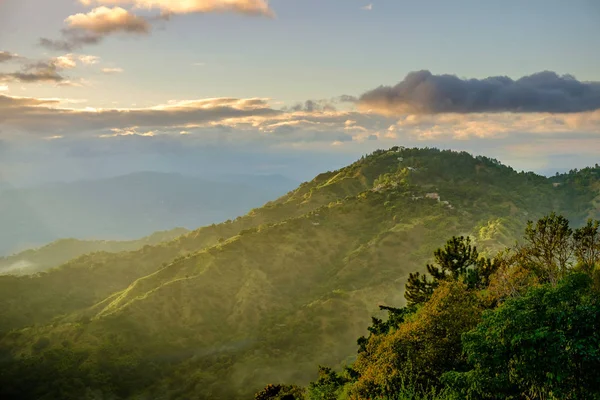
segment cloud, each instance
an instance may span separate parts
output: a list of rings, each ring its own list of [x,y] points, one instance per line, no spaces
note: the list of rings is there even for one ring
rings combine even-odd
[[[354,103],[358,102],[358,98],[356,96],[348,95],[342,95],[337,98],[337,101],[344,103]]]
[[[62,69],[71,69],[76,67],[77,65],[75,57],[73,54],[68,54],[66,55],[57,57],[52,59],[52,61],[51,61],[57,68]]]
[[[553,72],[545,71],[522,77],[516,81],[506,77],[491,77],[484,79],[462,79],[452,75],[434,75],[426,70],[409,73],[406,78],[395,86],[381,86],[360,96],[358,103],[361,109],[373,111],[388,115],[417,114],[504,112],[525,113],[545,112],[552,113],[569,113],[590,111],[600,109],[600,82],[582,82],[569,75],[560,76]]]
[[[132,5],[137,8],[148,9],[157,9],[161,10],[163,14],[177,14],[198,13],[221,12],[233,12],[251,15],[273,17],[274,13],[269,6],[268,0],[187,0],[183,1],[161,0],[79,0],[84,5],[98,4],[107,5]]]
[[[148,108],[115,109],[101,109],[91,108],[79,109],[60,107],[61,102],[42,100],[31,98],[17,98],[3,95],[0,104],[0,122],[5,128],[3,132],[19,132],[32,134],[89,135],[105,134],[116,129],[127,129],[134,126],[149,130],[187,129],[188,126],[208,126],[227,119],[254,116],[274,115],[281,112],[270,108],[265,99],[244,99],[222,98],[171,102],[167,104]]]
[[[100,59],[99,57],[91,55],[79,55],[78,57],[79,61],[86,65],[92,65],[98,63]]]
[[[101,72],[102,71],[105,74],[116,74],[124,72],[125,71],[121,68],[102,68]]]
[[[40,38],[38,44],[43,47],[56,51],[72,51],[87,45],[94,45],[100,43],[106,36],[119,33],[144,35],[149,33],[152,29],[150,21],[168,20],[172,14],[178,14],[220,12],[233,12],[251,15],[274,17],[274,13],[269,6],[268,0],[180,0],[176,1],[166,0],[79,0],[83,4],[89,6],[93,4],[101,5],[89,12],[72,15],[65,19],[67,27],[63,29],[61,39]],[[130,5],[140,9],[157,9],[161,11],[161,15],[148,19],[134,14],[118,5]]]
[[[61,69],[53,60],[46,62],[40,62],[28,65],[18,72],[8,73],[0,73],[0,82],[20,82],[24,83],[45,82],[60,82],[64,80],[64,77],[57,72]]]
[[[143,18],[135,15],[120,7],[109,8],[103,6],[94,9],[86,14],[81,13],[69,16],[65,21],[68,25],[68,29],[84,31],[101,36],[120,32],[142,34],[147,34],[150,30],[150,24]]]
[[[22,58],[18,55],[10,52],[4,51],[0,51],[0,63],[13,61]]]
[[[43,105],[48,106],[53,105],[57,105],[61,102],[57,99],[40,99],[24,97],[12,96],[4,95],[0,94],[0,110],[5,110],[18,108],[23,107],[34,107]]]
[[[468,149],[475,151],[503,146],[509,156],[509,146],[522,146],[528,143],[543,143],[547,146],[563,146],[566,152],[575,147],[563,145],[570,140],[586,142],[588,152],[600,151],[600,110],[577,113],[472,113],[412,114],[399,117],[357,110],[337,110],[324,107],[325,101],[310,101],[296,107],[280,110],[274,109],[266,98],[217,98],[167,102],[153,107],[137,108],[74,108],[74,100],[22,98],[0,95],[0,139],[62,137],[66,140],[100,137],[109,142],[124,137],[181,138],[192,138],[198,145],[207,146],[211,145],[280,150],[325,151],[334,144],[335,152],[360,152],[399,144],[408,145]]]
[[[363,7],[361,7],[362,10],[371,11],[373,10],[373,4],[371,3]]]
[[[63,39],[56,40],[45,38],[39,39],[39,44],[44,47],[54,50],[65,51],[71,51],[86,45],[91,45],[100,43],[106,36],[119,33],[143,35],[148,34],[151,30],[151,25],[145,18],[135,15],[120,7],[110,8],[103,6],[91,10],[89,13],[81,13],[69,16],[65,20],[67,27],[62,30]],[[89,62],[94,59],[88,59]]]
[[[295,105],[286,109],[286,110],[291,111],[304,111],[308,112],[325,111],[335,111],[335,106],[327,100],[308,100],[303,103],[298,103]]]
[[[32,179],[51,178],[58,173],[74,174],[78,171],[108,171],[112,174],[122,174],[128,167],[141,170],[160,166],[184,170],[227,170],[234,168],[249,169],[247,154],[252,154],[261,164],[284,165],[291,174],[308,175],[332,168],[333,159],[342,166],[373,150],[399,145],[463,150],[500,159],[518,168],[559,169],[566,165],[579,166],[595,162],[600,151],[600,110],[577,113],[512,113],[508,112],[419,114],[392,116],[356,110],[327,110],[304,103],[300,109],[277,110],[272,107],[269,100],[260,98],[239,99],[221,98],[174,101],[152,107],[121,109],[77,108],[76,100],[27,98],[0,94],[0,144],[12,146],[0,158],[0,169],[21,176],[28,175]],[[22,169],[22,160],[27,160],[28,172]],[[298,158],[294,164],[289,161],[291,155]]]
[[[8,86],[6,85],[0,85],[0,92],[5,92],[9,90]]]
[[[40,38],[38,44],[43,47],[57,51],[71,51],[82,47],[85,45],[92,45],[100,43],[103,37],[95,34],[89,34],[76,31],[66,30],[62,31],[64,39],[59,39],[57,40],[45,38]]]
[[[0,73],[0,82],[21,82],[25,83],[48,82],[52,82],[62,86],[83,86],[82,82],[76,82],[66,79],[60,72],[60,71],[73,69],[77,67],[78,63],[89,65],[97,62],[99,58],[94,56],[84,55],[77,55],[69,53],[64,55],[52,58],[48,60],[30,63],[23,66],[20,71],[8,73]]]

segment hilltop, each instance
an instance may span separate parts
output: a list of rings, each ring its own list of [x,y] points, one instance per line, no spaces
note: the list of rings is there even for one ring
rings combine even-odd
[[[587,170],[583,180],[567,174],[550,178],[514,170],[493,159],[437,149],[396,149],[377,151],[340,170],[327,172],[242,217],[193,231],[170,241],[128,252],[88,254],[32,278],[0,277],[0,325],[7,331],[0,344],[11,369],[27,376],[48,377],[62,360],[60,380],[44,390],[76,397],[85,392],[129,398],[138,395],[166,398],[246,399],[266,384],[276,381],[305,383],[314,378],[315,364],[339,365],[356,353],[356,338],[364,334],[370,318],[381,304],[404,306],[403,290],[409,273],[423,270],[433,251],[452,235],[470,236],[484,254],[505,247],[518,239],[527,220],[538,218],[552,210],[564,213],[576,226],[592,215],[598,217],[598,168]],[[23,381],[35,398],[36,383]]]

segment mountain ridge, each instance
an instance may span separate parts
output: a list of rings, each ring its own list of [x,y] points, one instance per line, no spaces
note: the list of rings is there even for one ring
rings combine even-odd
[[[93,354],[108,345],[120,347],[124,354],[112,356],[116,366],[123,356],[132,363],[146,363],[164,372],[148,374],[153,378],[133,388],[113,373],[109,378],[129,396],[156,393],[165,398],[243,399],[264,385],[277,380],[302,383],[312,379],[316,364],[337,365],[355,354],[355,339],[365,332],[370,315],[376,314],[378,304],[404,305],[402,290],[409,272],[422,271],[432,252],[450,236],[460,233],[474,237],[475,242],[489,249],[512,244],[527,220],[557,208],[579,222],[600,211],[594,208],[597,181],[567,180],[556,188],[550,179],[529,173],[520,173],[491,159],[435,149],[394,149],[376,152],[340,170],[321,174],[285,195],[234,220],[199,229],[166,243],[111,257],[95,255],[84,256],[39,278],[48,284],[71,276],[72,284],[64,286],[65,294],[79,302],[59,302],[49,311],[33,318],[39,326],[7,334],[0,344],[30,356],[37,339],[46,338],[48,349],[69,352],[72,347]],[[74,272],[93,278],[94,286],[78,292]],[[17,328],[32,324],[5,313],[0,314],[3,324]],[[22,306],[18,317],[37,310],[34,303]],[[27,293],[32,282],[21,280],[22,287]],[[0,303],[10,308],[7,298],[0,296]]]
[[[175,228],[167,231],[157,232],[137,240],[124,241],[104,240],[82,240],[71,238],[58,240],[39,248],[27,250],[7,257],[0,257],[0,275],[10,274],[15,275],[29,275],[44,271],[60,265],[85,254],[100,252],[115,253],[134,250],[147,245],[155,245],[176,238],[190,231],[184,228]]]

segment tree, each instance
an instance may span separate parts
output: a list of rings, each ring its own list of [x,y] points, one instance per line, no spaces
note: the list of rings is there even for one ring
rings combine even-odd
[[[586,225],[578,229],[573,233],[574,245],[574,251],[580,267],[583,271],[589,274],[594,270],[596,264],[600,263],[600,233],[599,229],[600,225],[600,220],[588,220]]]
[[[462,236],[458,237],[454,236],[445,244],[444,248],[437,249],[434,253],[435,264],[428,264],[427,269],[430,275],[436,280],[443,280],[450,278],[457,280],[460,276],[464,276],[468,268],[476,266],[479,260],[477,248],[471,245],[471,238]]]
[[[379,308],[388,312],[388,318],[386,321],[372,316],[372,325],[367,328],[370,333],[368,338],[363,336],[360,337],[357,341],[359,348],[359,353],[365,351],[368,340],[372,335],[381,335],[389,333],[393,329],[398,327],[402,323],[403,323],[408,316],[415,312],[415,307],[410,307],[398,308],[383,306],[380,305]]]
[[[572,230],[569,225],[569,221],[564,216],[553,213],[538,220],[535,224],[531,221],[528,222],[525,232],[525,244],[518,248],[520,260],[524,267],[533,270],[540,279],[543,284],[547,282],[555,284],[564,277],[572,266],[572,258],[574,250],[572,240]]]
[[[454,281],[442,281],[429,300],[412,316],[408,318],[395,329],[384,335],[374,335],[369,338],[365,352],[359,353],[357,360],[352,367],[358,374],[358,379],[351,389],[353,397],[358,399],[373,398],[396,398],[407,385],[427,391],[432,387],[439,386],[439,377],[448,370],[461,370],[466,367],[466,361],[462,354],[461,335],[475,327],[480,319],[482,307],[474,291],[470,290],[465,283]]]
[[[339,395],[343,389],[344,385],[351,380],[346,377],[337,373],[329,367],[319,366],[319,376],[317,381],[309,384],[307,396],[307,400],[337,400]]]
[[[414,273],[410,273],[405,287],[405,292],[404,296],[408,303],[408,304],[412,305],[425,303],[431,296],[436,286],[437,282],[433,280],[428,279],[427,275],[416,272]]]
[[[524,268],[518,261],[520,256],[512,249],[506,249],[496,255],[494,261],[496,264],[496,270],[489,279],[488,290],[484,293],[490,307],[494,307],[508,298],[513,297],[519,297],[526,293],[528,289],[534,286],[539,286],[539,280],[536,274],[529,269]]]
[[[443,248],[437,249],[434,253],[435,264],[427,264],[427,270],[432,279],[418,273],[411,273],[406,284],[405,296],[409,305],[422,304],[430,298],[433,291],[441,281],[463,279],[471,289],[486,287],[489,283],[490,276],[497,268],[497,263],[492,260],[480,257],[476,247],[471,245],[471,238],[462,236],[458,237],[454,236],[447,242]]]
[[[583,273],[572,273],[555,286],[549,283],[543,286],[531,289],[525,296],[509,299],[495,310],[484,313],[483,320],[475,329],[463,336],[463,349],[472,368],[469,372],[452,372],[445,374],[443,380],[461,391],[464,398],[491,399],[536,398],[585,399],[600,398],[600,375],[596,374],[600,367],[600,329],[600,298],[591,285],[591,279]]]
[[[255,394],[255,400],[300,400],[304,399],[304,389],[295,385],[291,385],[269,384],[261,391]]]

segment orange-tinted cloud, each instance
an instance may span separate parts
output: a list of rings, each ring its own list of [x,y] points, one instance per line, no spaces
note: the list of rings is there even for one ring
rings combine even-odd
[[[44,47],[54,50],[65,51],[70,51],[88,45],[92,45],[100,43],[106,36],[120,33],[141,35],[148,34],[151,30],[151,24],[144,18],[136,15],[120,7],[109,8],[109,7],[102,6],[92,10],[87,13],[81,13],[70,16],[64,20],[68,28],[62,29],[62,34],[63,38],[58,40],[45,38],[39,39],[39,44]]]
[[[159,9],[165,14],[178,14],[197,13],[220,12],[234,12],[252,15],[258,15],[271,17],[275,15],[269,5],[267,0],[79,0],[84,5],[98,4],[107,5],[132,5],[138,8],[155,9]]]
[[[105,35],[119,32],[145,34],[150,31],[150,24],[143,18],[135,15],[120,7],[109,8],[103,6],[94,9],[88,13],[84,14],[82,13],[69,16],[65,21],[69,29],[74,29],[91,33],[98,35]]]

